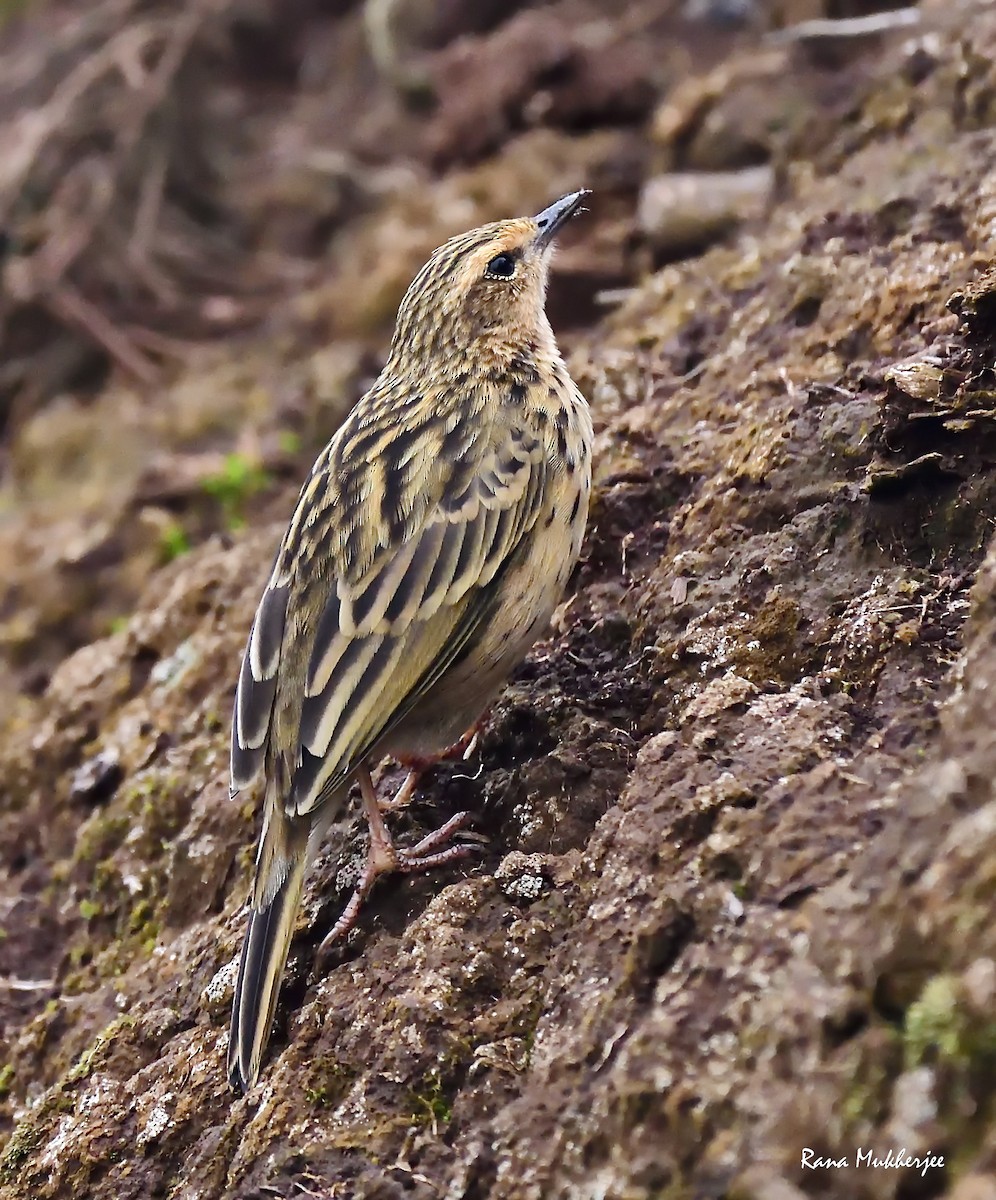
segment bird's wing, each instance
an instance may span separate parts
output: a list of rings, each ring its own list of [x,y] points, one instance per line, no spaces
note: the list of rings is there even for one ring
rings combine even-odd
[[[269,734],[288,605],[289,581],[279,578],[275,568],[257,608],[241,664],[232,723],[230,770],[230,793],[232,797],[251,782],[262,766]]]
[[[349,452],[348,438],[315,472],[305,488],[251,632],[239,684],[233,740],[233,787],[258,767],[269,740],[290,758],[290,785],[285,805],[289,815],[308,813],[347,779],[375,745],[467,650],[491,615],[496,579],[509,564],[541,509],[547,458],[540,438],[518,427],[487,445],[468,432],[461,440],[442,427],[438,439],[429,429],[417,440],[383,439],[376,454]],[[283,690],[302,692],[297,703],[281,704]]]

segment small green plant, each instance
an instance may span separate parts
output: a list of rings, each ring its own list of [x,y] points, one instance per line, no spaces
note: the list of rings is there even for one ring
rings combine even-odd
[[[221,471],[204,479],[202,486],[205,492],[216,499],[221,507],[226,526],[230,531],[245,526],[244,508],[249,498],[263,490],[270,484],[270,475],[258,464],[238,452],[227,455]]]
[[[89,921],[101,914],[100,905],[89,899],[82,899],[79,905],[79,909],[80,915],[85,921]]]
[[[437,1134],[440,1126],[447,1125],[452,1116],[452,1104],[444,1093],[441,1077],[436,1070],[427,1075],[425,1090],[410,1092],[410,1103],[412,1115],[418,1119],[430,1125],[433,1134]]]
[[[928,980],[918,997],[907,1010],[904,1031],[904,1048],[907,1069],[911,1069],[935,1057],[948,1064],[977,1066],[996,1062],[996,1022],[981,1018],[967,1007],[956,977],[949,974],[940,974]]]
[[[316,1073],[312,1076],[313,1081],[304,1088],[305,1097],[310,1104],[317,1108],[329,1108],[341,1102],[347,1094],[355,1076],[355,1072],[332,1059],[322,1058],[313,1064]]]
[[[171,562],[190,550],[190,543],[185,530],[177,521],[171,521],[163,527],[160,533],[160,552],[164,562]]]
[[[128,931],[134,933],[139,932],[148,926],[153,916],[153,907],[149,899],[140,899],[133,907],[128,917]]]

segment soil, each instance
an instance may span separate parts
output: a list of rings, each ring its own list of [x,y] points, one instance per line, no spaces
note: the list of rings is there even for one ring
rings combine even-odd
[[[137,382],[103,345],[98,376],[7,399],[0,534],[0,863],[0,1197],[226,1200],[296,1196],[424,1200],[662,1200],[669,1198],[980,1200],[996,1195],[996,279],[996,10],[982,0],[923,2],[919,25],[848,40],[845,52],[776,32],[802,19],[863,15],[877,6],[797,4],[696,19],[662,0],[607,10],[590,0],[464,10],[462,6],[352,4],[219,7],[239,69],[217,76],[217,104],[253,106],[252,145],[291,156],[238,200],[256,255],[301,255],[311,268],[262,319],[208,336],[202,296],[185,316],[199,332],[183,355],[158,357],[155,384]],[[229,717],[241,647],[276,544],[312,457],[377,371],[402,289],[434,244],[482,219],[532,210],[582,183],[594,188],[590,212],[566,237],[550,292],[551,316],[596,419],[596,487],[585,550],[566,604],[500,700],[474,759],[438,768],[394,829],[407,842],[467,808],[482,840],[463,864],[379,886],[345,945],[316,954],[349,893],[365,848],[357,812],[334,831],[309,883],[262,1081],[243,1099],[228,1090],[224,1046],[260,797],[227,797]],[[770,194],[678,243],[636,216],[663,177],[711,178],[770,166]],[[858,1166],[859,1148],[944,1159],[928,1169]],[[11,36],[31,40],[61,8],[19,15]],[[276,29],[284,76],[251,70]],[[336,154],[340,199],[319,198]],[[38,347],[57,336],[50,316],[31,327]],[[363,39],[388,13],[388,46]],[[807,1169],[806,1154],[848,1165]]]

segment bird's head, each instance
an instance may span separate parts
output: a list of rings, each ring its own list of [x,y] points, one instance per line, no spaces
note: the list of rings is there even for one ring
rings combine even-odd
[[[549,267],[556,235],[570,218],[579,212],[587,191],[583,190],[562,197],[536,216],[494,222],[451,239],[435,251],[410,286],[400,308],[392,348],[392,358],[416,369],[429,368],[431,356],[480,352],[501,357],[506,349],[511,356],[521,346],[550,336],[544,309]]]

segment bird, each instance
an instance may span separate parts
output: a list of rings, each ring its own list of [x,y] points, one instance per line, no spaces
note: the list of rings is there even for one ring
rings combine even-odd
[[[404,295],[383,369],[320,453],[299,495],[253,620],[237,681],[231,740],[231,795],[263,773],[263,818],[234,995],[228,1051],[228,1079],[237,1092],[249,1091],[259,1077],[305,879],[331,823],[346,813],[351,786],[358,782],[369,833],[369,851],[351,900],[323,944],[346,934],[377,878],[392,871],[425,871],[465,854],[467,846],[448,844],[470,817],[461,812],[409,849],[394,846],[383,816],[410,801],[423,771],[446,755],[465,752],[496,694],[546,629],[580,555],[591,490],[592,419],[588,404],[567,371],[546,312],[546,291],[555,238],[590,193],[583,190],[563,196],[537,215],[493,222],[453,238],[433,252]],[[411,769],[394,799],[377,799],[369,767],[389,755]]]

